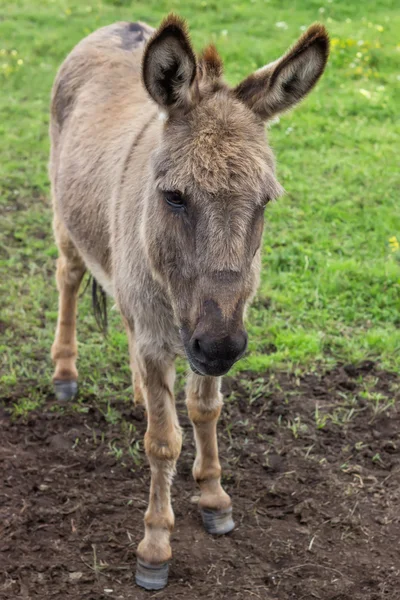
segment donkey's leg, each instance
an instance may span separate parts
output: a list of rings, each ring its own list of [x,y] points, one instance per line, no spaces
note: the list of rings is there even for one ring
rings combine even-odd
[[[143,393],[143,385],[139,368],[137,362],[137,357],[136,346],[133,332],[129,326],[126,320],[124,318],[125,326],[127,331],[128,339],[130,360],[130,364],[132,375],[132,382],[134,393],[134,403],[142,405],[145,403]]]
[[[59,304],[57,325],[54,342],[52,346],[51,354],[55,365],[53,380],[57,399],[66,400],[73,398],[77,392],[77,383],[78,373],[75,365],[77,356],[76,329],[76,310],[78,290],[86,269],[84,264],[68,234],[63,224],[54,216],[54,231],[60,254],[57,263],[56,281],[59,293]]]
[[[205,528],[211,534],[224,534],[230,532],[234,527],[232,515],[231,499],[221,486],[221,468],[218,456],[217,433],[217,424],[222,405],[222,396],[219,390],[220,386],[220,379],[211,377],[201,377],[191,373],[189,377],[187,388],[187,404],[189,416],[193,424],[197,453],[193,469],[193,475],[200,487],[201,493],[199,504]]]
[[[173,388],[175,376],[174,360],[166,357],[163,361],[140,357],[140,353],[136,358],[143,385],[143,391],[148,417],[148,425],[145,437],[145,450],[150,464],[151,480],[149,504],[145,517],[145,535],[137,550],[137,564],[136,583],[146,589],[161,589],[166,585],[168,574],[168,562],[171,558],[170,535],[174,525],[174,518],[170,498],[170,488],[175,470],[176,462],[181,450],[182,438],[175,407]]]

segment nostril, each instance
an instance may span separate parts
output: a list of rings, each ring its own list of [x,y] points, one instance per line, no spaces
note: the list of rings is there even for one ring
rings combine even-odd
[[[204,334],[199,335],[192,340],[191,348],[193,353],[194,357],[203,362],[211,361],[219,358],[219,350],[218,343],[212,336],[202,333]]]
[[[192,351],[195,357],[200,360],[204,359],[204,354],[202,344],[200,339],[199,338],[195,338],[192,343]]]

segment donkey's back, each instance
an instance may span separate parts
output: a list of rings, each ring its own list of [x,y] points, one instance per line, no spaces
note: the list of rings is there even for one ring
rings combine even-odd
[[[114,102],[119,98],[126,98],[126,93],[144,91],[140,84],[141,58],[145,44],[154,30],[146,24],[122,22],[101,28],[80,41],[67,57],[60,68],[53,87],[52,108],[52,117],[58,125],[62,126],[75,107],[78,100],[85,102],[89,100],[94,103],[94,109],[112,96]],[[86,88],[86,96],[81,96]],[[135,102],[135,97],[130,100]]]
[[[125,161],[133,141],[138,134],[151,102],[141,82],[141,63],[144,46],[154,30],[144,23],[119,22],[99,29],[81,41],[66,58],[57,75],[53,88],[51,108],[51,151],[50,174],[52,182],[54,210],[76,243],[87,264],[105,289],[111,293],[110,220],[110,206],[112,198],[118,194],[118,187]]]

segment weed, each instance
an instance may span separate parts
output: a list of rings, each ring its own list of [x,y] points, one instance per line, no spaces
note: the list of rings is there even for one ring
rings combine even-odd
[[[301,422],[301,418],[300,416],[296,416],[293,420],[288,420],[286,423],[287,428],[292,432],[293,436],[297,439],[301,433],[307,433],[308,431],[308,426],[304,423]]]

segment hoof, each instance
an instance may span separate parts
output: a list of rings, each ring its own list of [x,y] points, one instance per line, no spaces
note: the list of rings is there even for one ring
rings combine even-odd
[[[205,508],[200,509],[204,527],[207,532],[214,535],[221,535],[226,534],[230,532],[235,528],[235,524],[232,518],[232,509],[230,506],[228,509],[220,510],[205,509]]]
[[[72,399],[77,395],[78,386],[77,381],[71,380],[54,380],[54,387],[55,393],[57,400],[62,401],[67,401]]]
[[[151,565],[142,561],[137,559],[136,575],[135,577],[137,585],[147,590],[158,590],[162,589],[167,585],[168,577],[169,563],[167,562],[157,565]]]

